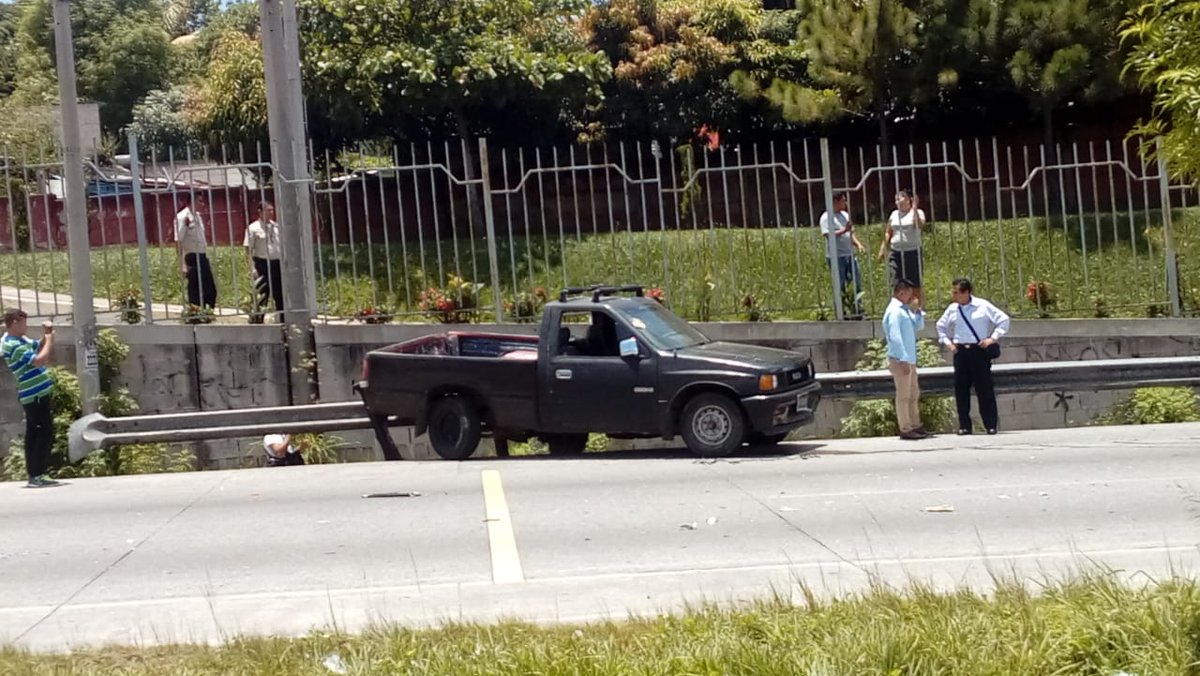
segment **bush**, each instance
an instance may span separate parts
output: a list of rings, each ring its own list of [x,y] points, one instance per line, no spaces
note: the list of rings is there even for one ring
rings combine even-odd
[[[842,421],[842,435],[849,437],[897,436],[899,432],[895,411],[894,399],[879,399],[855,402],[850,412]],[[955,421],[955,407],[951,398],[942,396],[922,396],[920,402],[921,423],[932,432],[944,432],[949,430]],[[854,369],[860,371],[882,370],[887,368],[886,342],[877,339],[869,342],[866,351]],[[922,340],[918,342],[918,367],[930,367],[944,365],[939,346],[932,341]]]
[[[53,367],[48,370],[56,385],[50,400],[54,414],[55,436],[51,452],[50,475],[57,478],[91,477],[164,472],[190,471],[195,468],[191,453],[186,450],[172,450],[165,444],[142,444],[110,448],[94,452],[74,466],[69,461],[68,436],[69,426],[82,415],[81,391],[77,376],[62,367]],[[97,401],[97,410],[108,418],[128,415],[138,410],[138,405],[127,388],[113,388],[121,365],[131,349],[121,342],[115,331],[105,328],[98,333],[97,352],[101,393]],[[24,439],[13,440],[0,472],[0,480],[23,480],[28,479],[24,457]]]
[[[1126,400],[1116,406],[1107,413],[1097,417],[1093,422],[1102,425],[1132,425],[1157,424],[1200,421],[1200,397],[1189,387],[1153,387],[1138,389]]]

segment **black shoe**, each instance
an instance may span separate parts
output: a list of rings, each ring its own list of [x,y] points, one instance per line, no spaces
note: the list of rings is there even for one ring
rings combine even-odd
[[[920,440],[926,438],[926,436],[921,434],[915,430],[911,430],[901,433],[899,436],[900,439],[905,440]]]
[[[990,435],[996,435],[997,433],[997,429],[995,428],[991,428],[987,430],[987,434]]]
[[[924,438],[931,437],[935,435],[922,426],[920,426],[912,431],[920,435]]]
[[[972,431],[968,428],[959,428],[957,431],[957,435],[961,436],[966,435],[971,435]]]

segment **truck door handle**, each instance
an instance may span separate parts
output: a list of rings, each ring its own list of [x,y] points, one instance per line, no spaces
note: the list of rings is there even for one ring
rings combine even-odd
[[[572,371],[569,369],[557,369],[555,372],[555,378],[559,380],[571,380],[573,375]]]

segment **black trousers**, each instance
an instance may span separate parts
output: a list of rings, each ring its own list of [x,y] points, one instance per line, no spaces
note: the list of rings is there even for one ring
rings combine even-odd
[[[32,478],[45,474],[49,468],[51,451],[54,438],[54,427],[50,395],[45,395],[39,399],[24,405],[26,421],[26,432],[24,442],[24,450],[28,476]]]
[[[217,299],[217,291],[214,277],[208,257],[203,253],[190,253],[185,255],[184,262],[188,269],[187,282],[187,299],[189,304],[201,307],[214,307]]]
[[[264,307],[268,298],[272,298],[277,312],[283,312],[283,296],[280,260],[254,257],[253,263],[258,275],[258,279],[256,285],[259,292],[260,307]]]
[[[979,404],[981,418],[986,429],[996,429],[998,424],[998,412],[991,369],[992,363],[985,350],[973,345],[960,345],[955,353],[953,362],[955,391],[959,428],[968,430],[972,429],[970,417],[971,407],[970,397],[972,388],[974,388]]]

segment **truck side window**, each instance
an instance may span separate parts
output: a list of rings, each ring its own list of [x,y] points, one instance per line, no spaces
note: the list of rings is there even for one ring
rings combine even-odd
[[[616,326],[614,321],[608,314],[601,312],[593,312],[591,324],[588,329],[587,346],[588,352],[591,356],[610,357],[619,357],[619,346],[616,333]]]
[[[558,332],[558,343],[557,354],[561,356],[619,357],[619,347],[616,323],[606,312],[573,312],[563,314]],[[583,322],[588,322],[585,335],[581,337],[572,328],[582,328]]]

